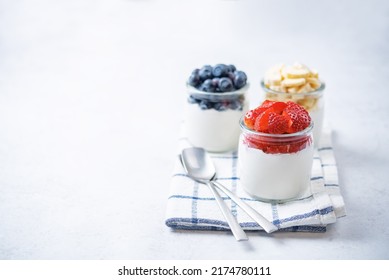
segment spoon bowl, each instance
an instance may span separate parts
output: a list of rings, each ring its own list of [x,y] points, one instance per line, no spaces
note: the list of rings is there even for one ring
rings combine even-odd
[[[192,148],[187,148],[182,151],[182,155],[184,167],[188,174],[193,178],[204,181],[209,181],[215,176],[216,172],[214,165],[211,158],[207,154],[204,149],[196,147]]]
[[[237,196],[227,188],[218,182],[214,180],[216,176],[216,171],[215,166],[210,156],[203,148],[195,147],[187,148],[182,151],[181,156],[182,163],[187,174],[193,179],[197,181],[208,185],[213,193],[216,194],[215,198],[218,202],[217,196],[221,197],[214,188],[214,186],[225,193],[228,196],[257,223],[268,233],[275,232],[278,228]],[[232,215],[228,208],[227,209],[228,213],[222,213],[226,216],[231,215],[233,219],[240,229],[241,229]],[[221,198],[220,198],[223,205],[225,205]],[[219,202],[219,207],[223,207]],[[222,211],[227,208],[225,206]],[[230,223],[231,230],[233,231]],[[227,216],[226,218],[228,222]]]
[[[237,241],[244,241],[249,239],[246,234],[230,211],[230,210],[212,184],[211,180],[216,174],[214,165],[205,150],[201,148],[194,147],[192,148],[188,148],[183,150],[181,154],[181,159],[183,166],[189,177],[199,182],[207,185],[215,198],[216,201],[231,230]]]

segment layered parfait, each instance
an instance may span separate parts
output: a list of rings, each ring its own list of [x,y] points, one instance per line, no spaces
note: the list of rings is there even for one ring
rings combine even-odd
[[[241,185],[247,193],[261,200],[270,201],[284,201],[297,198],[307,193],[309,189],[310,177],[313,160],[313,140],[312,133],[313,123],[309,114],[302,106],[292,101],[282,102],[265,100],[260,106],[247,112],[240,122],[242,133],[239,146],[239,168]]]
[[[324,113],[324,104],[323,93],[326,85],[320,80],[318,71],[311,69],[305,65],[298,63],[291,65],[279,64],[272,67],[266,71],[264,79],[261,81],[261,85],[265,93],[265,97],[264,99],[276,101],[292,101],[304,107],[309,113],[315,125],[313,132],[316,144],[319,143],[322,129]]]
[[[240,133],[239,120],[248,109],[248,103],[245,96],[248,88],[246,73],[236,69],[235,65],[218,64],[214,66],[208,65],[193,70],[188,80],[187,86],[188,92],[186,115],[186,134],[192,145],[202,147],[211,152],[223,152],[233,150],[237,148]]]

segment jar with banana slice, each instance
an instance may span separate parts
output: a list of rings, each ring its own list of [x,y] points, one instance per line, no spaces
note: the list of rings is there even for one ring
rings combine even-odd
[[[324,115],[324,103],[323,94],[325,87],[325,83],[319,79],[319,75],[317,71],[309,68],[307,66],[300,63],[296,63],[292,65],[277,64],[267,70],[263,80],[261,81],[261,85],[265,93],[264,100],[283,101],[292,101],[299,104],[305,108],[309,113],[314,122],[313,134],[315,142],[315,146],[318,146],[320,139]]]

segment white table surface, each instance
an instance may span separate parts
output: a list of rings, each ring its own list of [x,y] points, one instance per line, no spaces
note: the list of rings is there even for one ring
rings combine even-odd
[[[316,1],[131,1],[127,0],[99,1],[12,1],[0,0],[0,259],[389,259],[389,161],[389,80],[389,1]],[[278,233],[268,236],[263,233],[249,233],[250,242],[236,243],[230,233],[194,232],[174,232],[163,223],[185,97],[185,82],[192,69],[206,64],[233,63],[248,74],[251,83],[250,102],[258,103],[260,92],[259,81],[267,67],[279,62],[291,63],[299,61],[318,69],[326,84],[326,120],[333,128],[335,153],[339,168],[340,183],[348,215],[329,227],[326,233]]]

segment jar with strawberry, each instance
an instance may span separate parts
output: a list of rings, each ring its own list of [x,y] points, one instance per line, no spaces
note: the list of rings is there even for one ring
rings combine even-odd
[[[314,152],[312,135],[313,123],[307,111],[301,106],[293,102],[278,102],[266,100],[258,107],[247,112],[240,122],[242,132],[239,145],[239,173],[241,186],[250,195],[260,200],[281,202],[302,197],[309,194],[310,178]]]

